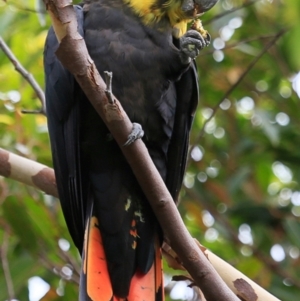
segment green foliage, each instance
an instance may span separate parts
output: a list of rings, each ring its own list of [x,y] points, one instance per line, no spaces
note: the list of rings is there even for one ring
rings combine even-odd
[[[300,161],[299,148],[300,142],[299,97],[293,87],[293,79],[300,70],[300,2],[292,0],[262,0],[216,19],[215,16],[250,1],[221,0],[216,7],[202,17],[206,28],[211,33],[213,45],[203,51],[197,59],[200,78],[201,103],[196,114],[191,139],[193,150],[179,208],[186,225],[193,236],[206,246],[282,300],[293,301],[298,299],[300,288],[299,278],[300,242]],[[2,257],[0,269],[0,284],[1,300],[8,299],[8,277],[4,272],[3,261],[7,262],[15,298],[19,300],[29,300],[27,282],[30,277],[41,276],[51,287],[43,300],[77,300],[78,284],[79,256],[73,244],[64,251],[57,242],[62,238],[71,243],[57,200],[10,180],[0,179],[0,246]],[[0,147],[48,165],[52,165],[45,117],[41,115],[23,115],[21,109],[36,109],[40,107],[40,103],[31,87],[20,74],[14,71],[14,66],[0,50]],[[43,88],[44,82],[42,57],[44,40],[50,24],[48,16],[35,13],[41,1],[33,0],[0,1],[0,34],[23,65]],[[223,99],[229,89],[234,85],[256,57],[282,28],[287,30],[249,71],[241,82]],[[282,260],[276,262],[270,253],[276,246],[285,252]],[[215,115],[203,130],[203,126],[213,110]],[[223,42],[226,48],[220,49]],[[167,269],[168,274],[172,273],[171,269]]]

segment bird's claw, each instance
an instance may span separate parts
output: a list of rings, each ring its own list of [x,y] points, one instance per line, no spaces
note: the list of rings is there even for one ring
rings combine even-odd
[[[180,39],[180,44],[181,58],[183,63],[191,62],[190,61],[191,59],[195,59],[203,48],[208,46],[210,43],[211,39],[210,35],[206,31],[206,36],[204,37],[199,31],[195,30],[189,30]]]
[[[127,146],[131,144],[137,140],[138,139],[142,138],[144,136],[144,132],[141,125],[137,123],[133,123],[133,127],[131,132],[128,136],[126,143],[125,142],[124,146]]]

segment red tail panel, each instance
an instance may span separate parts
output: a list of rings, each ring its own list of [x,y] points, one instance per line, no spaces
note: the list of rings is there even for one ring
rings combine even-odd
[[[161,254],[161,250],[159,245],[157,242],[156,247],[156,251],[154,263],[146,275],[138,271],[135,273],[131,281],[130,289],[129,294],[127,300],[130,301],[164,301],[163,286],[162,261]]]
[[[113,295],[112,288],[107,266],[101,235],[99,230],[98,221],[96,217],[92,217],[88,223],[85,235],[84,253],[83,266],[83,272],[86,276],[86,284],[87,294],[91,300],[96,301],[108,301],[112,299]]]
[[[127,298],[121,298],[113,295],[113,292],[107,266],[106,257],[104,251],[102,239],[98,224],[98,221],[96,217],[92,217],[87,224],[85,235],[82,270],[82,275],[84,278],[81,295],[81,301],[164,301],[162,265],[161,251],[159,243],[157,241],[154,263],[146,275],[138,271],[135,273],[131,281],[129,293]]]
[[[113,297],[112,301],[127,301],[127,299],[123,298],[118,298],[120,297],[113,296]]]

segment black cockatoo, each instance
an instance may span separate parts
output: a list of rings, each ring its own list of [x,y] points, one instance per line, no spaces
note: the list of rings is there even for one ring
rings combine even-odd
[[[55,54],[58,44],[54,31],[50,29],[45,45],[44,62],[46,78],[46,102],[49,131],[55,171],[60,200],[67,225],[73,240],[82,256],[82,268],[80,286],[80,301],[105,301],[114,300],[145,301],[164,300],[160,248],[162,240],[162,231],[147,201],[119,147],[71,74],[61,65]],[[82,5],[74,6],[77,16],[79,33],[84,37],[89,53],[102,77],[105,71],[113,71],[113,93],[119,100],[132,122],[140,123],[144,132],[143,139],[156,166],[174,199],[177,199],[179,190],[182,183],[188,147],[189,133],[198,98],[197,72],[195,68],[194,59],[202,48],[208,45],[210,37],[195,30],[187,30],[187,23],[213,6],[218,0],[86,0]]]

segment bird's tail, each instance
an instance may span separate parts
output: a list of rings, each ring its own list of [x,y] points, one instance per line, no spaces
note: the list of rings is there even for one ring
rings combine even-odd
[[[132,278],[129,290],[129,294],[125,299],[114,295],[109,273],[101,235],[97,218],[94,216],[88,220],[85,233],[84,248],[82,258],[82,266],[80,284],[80,301],[160,301],[164,301],[163,281],[161,252],[159,243],[157,238],[155,249],[155,259],[149,271],[145,274],[139,271],[136,271]]]

